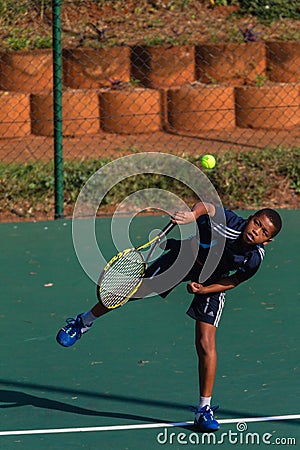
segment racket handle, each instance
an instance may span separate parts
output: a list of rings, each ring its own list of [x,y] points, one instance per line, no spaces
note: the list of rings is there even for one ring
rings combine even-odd
[[[165,235],[171,231],[177,224],[171,221],[162,229],[162,230],[159,234],[159,238],[163,237]]]

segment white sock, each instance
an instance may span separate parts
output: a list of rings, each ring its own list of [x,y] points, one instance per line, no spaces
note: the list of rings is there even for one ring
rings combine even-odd
[[[209,406],[210,408],[211,401],[211,397],[204,397],[200,396],[200,399],[198,409],[200,409],[205,406]]]
[[[90,326],[97,318],[98,317],[94,316],[92,312],[90,311],[83,313],[81,317],[82,317],[83,324],[86,326]]]
[[[212,397],[206,397],[200,396],[199,404],[197,410],[197,412],[195,414],[195,420],[199,420],[200,416],[200,409],[206,406],[209,406],[210,408],[211,398]]]

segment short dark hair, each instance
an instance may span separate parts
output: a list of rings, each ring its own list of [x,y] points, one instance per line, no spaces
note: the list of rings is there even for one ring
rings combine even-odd
[[[264,208],[254,213],[256,214],[253,215],[258,216],[263,214],[267,216],[274,226],[275,229],[273,234],[272,237],[276,236],[280,231],[282,227],[282,220],[278,212],[273,209],[269,208]]]

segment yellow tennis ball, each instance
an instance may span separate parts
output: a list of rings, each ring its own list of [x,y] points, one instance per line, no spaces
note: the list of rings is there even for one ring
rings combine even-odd
[[[207,169],[212,169],[214,168],[216,164],[216,160],[214,156],[209,154],[207,154],[202,157],[201,162],[202,166]]]

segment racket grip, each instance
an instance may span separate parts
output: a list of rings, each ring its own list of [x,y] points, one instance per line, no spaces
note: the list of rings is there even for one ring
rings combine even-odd
[[[160,234],[160,238],[161,237],[165,235],[173,229],[177,224],[174,222],[170,221],[162,230]]]

